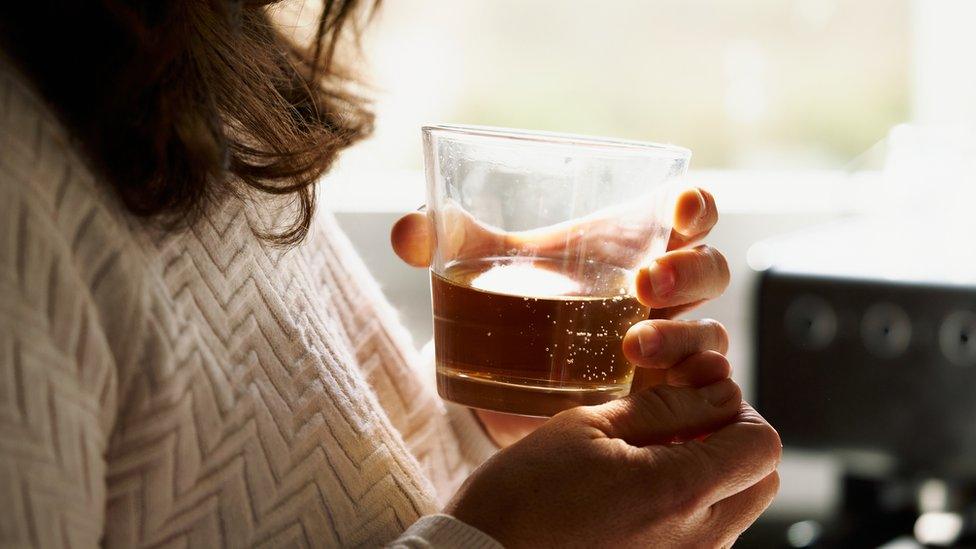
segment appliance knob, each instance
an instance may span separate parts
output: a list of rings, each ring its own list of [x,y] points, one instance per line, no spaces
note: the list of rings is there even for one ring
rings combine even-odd
[[[900,306],[887,302],[873,304],[865,313],[861,323],[861,333],[864,344],[868,351],[878,357],[888,359],[897,357],[906,351],[911,340],[912,332],[912,325],[909,316]]]
[[[976,312],[960,310],[951,313],[942,322],[939,333],[939,345],[944,356],[952,363],[961,366],[976,366]]]
[[[830,304],[823,298],[810,294],[797,297],[787,308],[784,319],[787,336],[798,348],[815,351],[824,349],[833,341],[837,333],[837,316]]]

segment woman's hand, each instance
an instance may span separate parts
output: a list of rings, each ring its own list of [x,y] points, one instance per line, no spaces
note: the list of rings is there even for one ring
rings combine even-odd
[[[724,257],[714,249],[703,245],[690,247],[709,233],[719,218],[713,195],[701,189],[691,189],[680,194],[676,203],[673,226],[666,254],[638,272],[636,286],[638,299],[652,309],[651,320],[638,323],[629,330],[623,342],[625,356],[640,368],[635,374],[634,389],[650,387],[664,382],[673,383],[675,378],[668,379],[668,370],[690,354],[708,350],[724,354],[728,345],[727,335],[721,325],[713,321],[679,322],[668,319],[722,293],[729,283],[729,271]],[[498,247],[498,241],[507,237],[489,230],[459,213],[457,222],[449,224],[454,230],[446,242],[436,243],[426,214],[415,212],[398,219],[391,232],[391,243],[398,256],[408,264],[420,267],[428,267],[435,246],[439,245],[450,257],[476,255],[480,249]],[[477,415],[498,446],[504,447],[521,438],[543,423],[542,419],[478,410]],[[627,232],[606,232],[598,219],[585,221],[585,227],[575,226],[554,232],[551,240],[560,246],[565,245],[567,236],[597,240],[602,246],[587,246],[591,250],[599,248],[612,252],[639,243],[627,242]],[[700,375],[698,386],[727,378],[729,369],[726,363]],[[536,234],[532,237],[534,242],[546,242]]]
[[[658,386],[600,406],[580,407],[558,414],[528,436],[498,453],[471,475],[444,511],[489,534],[508,547],[615,546],[729,546],[771,502],[779,485],[776,469],[782,449],[777,432],[743,401],[738,387],[728,379],[701,388]],[[700,353],[683,361],[682,373],[674,374],[680,382],[694,384],[699,373],[711,367],[698,362],[711,360],[716,353]]]
[[[664,320],[657,319],[639,322],[633,326],[626,335],[623,342],[624,353],[628,360],[640,368],[646,382],[652,380],[651,386],[663,384],[686,387],[702,387],[729,378],[731,374],[731,366],[725,355],[728,348],[728,334],[721,324],[712,320],[688,321]],[[506,447],[516,442],[542,425],[547,419],[521,416],[485,410],[474,410],[488,433],[499,447]]]

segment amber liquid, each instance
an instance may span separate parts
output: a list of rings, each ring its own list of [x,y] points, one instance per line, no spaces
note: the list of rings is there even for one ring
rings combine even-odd
[[[571,263],[554,260],[518,258],[493,258],[455,263],[443,275],[431,274],[438,391],[444,399],[473,407],[534,416],[548,416],[573,406],[602,403],[625,395],[629,390],[634,368],[622,355],[621,340],[629,326],[647,317],[647,310],[630,293],[631,275],[622,269],[597,262]]]

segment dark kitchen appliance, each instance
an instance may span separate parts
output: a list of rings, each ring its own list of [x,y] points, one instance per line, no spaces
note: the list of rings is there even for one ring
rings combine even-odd
[[[876,547],[895,540],[933,545],[976,546],[976,264],[968,247],[953,255],[951,246],[930,254],[923,241],[935,234],[904,227],[892,236],[890,220],[850,220],[761,244],[749,261],[760,264],[755,328],[757,408],[780,431],[785,447],[826,452],[839,459],[844,470],[842,503],[832,519],[808,531],[816,533],[790,543],[784,527],[781,546],[840,547]]]

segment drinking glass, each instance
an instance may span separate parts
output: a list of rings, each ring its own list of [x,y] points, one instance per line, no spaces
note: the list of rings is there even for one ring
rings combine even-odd
[[[622,353],[621,340],[628,328],[649,313],[636,299],[633,284],[637,270],[665,252],[671,228],[676,185],[686,172],[691,153],[682,147],[630,141],[474,126],[433,125],[422,128],[427,182],[427,213],[436,241],[430,268],[438,391],[443,398],[472,407],[533,416],[549,416],[572,406],[602,403],[628,394],[634,370]]]

